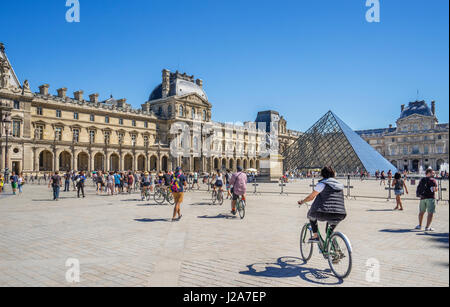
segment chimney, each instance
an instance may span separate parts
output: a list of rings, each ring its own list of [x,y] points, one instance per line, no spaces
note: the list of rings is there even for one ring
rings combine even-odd
[[[405,104],[402,104],[401,107],[401,112],[403,112],[405,107]]]
[[[82,101],[83,101],[83,93],[84,93],[81,89],[80,91],[74,92],[74,96],[75,100]]]
[[[201,79],[197,79],[196,82],[196,83],[201,89],[203,86],[203,80]]]
[[[61,89],[57,89],[58,97],[65,99],[66,97],[67,88],[59,88]]]
[[[392,129],[393,125],[391,123],[389,126],[389,129]]]
[[[122,99],[118,99],[117,102],[117,106],[120,107],[124,107],[126,104],[127,99],[123,98]]]
[[[431,111],[433,115],[437,114],[435,113],[436,109],[435,110],[436,104],[435,106],[435,101],[431,101]]]
[[[43,84],[45,85],[41,85],[39,88],[40,90],[40,94],[44,95],[48,95],[49,91],[49,85],[47,84]]]
[[[100,94],[97,93],[89,95],[90,102],[94,103],[98,103],[98,99],[99,95]]]
[[[170,71],[166,69],[163,69],[162,74],[162,98],[164,98],[168,96],[169,95],[170,87]]]

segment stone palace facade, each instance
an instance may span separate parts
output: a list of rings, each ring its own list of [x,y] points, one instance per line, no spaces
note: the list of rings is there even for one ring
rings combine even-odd
[[[108,171],[123,170],[143,171],[169,170],[181,165],[185,171],[205,171],[210,172],[214,169],[227,168],[234,170],[239,165],[245,169],[252,168],[259,169],[260,155],[264,141],[267,135],[258,131],[237,128],[223,123],[212,123],[212,105],[203,89],[203,81],[179,72],[172,73],[165,69],[162,73],[162,83],[155,88],[148,100],[138,109],[133,108],[125,99],[116,99],[112,97],[104,101],[99,101],[99,94],[93,93],[86,98],[81,90],[73,92],[73,97],[68,96],[67,88],[56,89],[56,95],[51,94],[49,84],[40,85],[38,93],[33,93],[27,80],[21,84],[6,54],[4,45],[0,43],[0,116],[9,115],[11,123],[8,128],[2,124],[0,131],[0,170],[4,171],[5,167],[12,171],[28,173],[75,170],[93,171],[98,170]],[[281,152],[301,134],[286,128],[287,122],[274,111],[259,112],[276,115],[279,134],[278,145]],[[180,145],[190,149],[181,156],[173,156],[169,146],[175,138]],[[181,137],[179,131],[173,131],[173,124],[182,122],[188,126],[187,138]],[[213,155],[203,153],[206,143],[212,151]],[[202,130],[212,126],[207,135]],[[8,146],[6,146],[6,134],[8,134]],[[8,160],[5,165],[5,152]],[[251,121],[244,125],[251,125]]]
[[[439,123],[436,114],[436,105],[435,101],[431,101],[431,108],[427,105],[425,101],[410,102],[408,106],[401,105],[401,113],[396,123],[396,128],[391,125],[387,128],[355,131],[395,166],[400,170],[408,170],[414,172],[431,167],[436,170],[440,170],[441,164],[449,162],[449,123]]]

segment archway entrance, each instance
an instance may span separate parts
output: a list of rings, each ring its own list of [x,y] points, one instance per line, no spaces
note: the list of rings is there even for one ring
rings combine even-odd
[[[46,150],[43,150],[39,155],[39,171],[52,171],[53,169],[53,154],[50,152]]]
[[[78,171],[87,171],[89,167],[89,158],[88,154],[82,152],[78,154],[77,161],[78,159],[77,167]]]
[[[119,156],[116,154],[112,154],[110,157],[110,170],[113,171],[119,171]]]
[[[145,171],[145,166],[146,160],[144,156],[142,155],[141,154],[138,158],[138,171]]]
[[[150,161],[150,170],[152,171],[156,171],[157,169],[157,157],[155,156],[151,156]]]
[[[163,156],[162,159],[162,163],[161,167],[162,165],[162,170],[164,171],[168,171],[168,158],[165,156]]]
[[[94,157],[94,169],[98,171],[105,171],[104,168],[104,155],[100,153],[97,153]]]
[[[70,171],[72,170],[71,161],[71,154],[65,151],[59,155],[59,170],[62,171]]]
[[[416,172],[419,170],[419,160],[413,160],[412,163],[412,169],[415,173]]]
[[[126,171],[133,170],[133,158],[130,154],[126,154],[124,158],[124,170]]]

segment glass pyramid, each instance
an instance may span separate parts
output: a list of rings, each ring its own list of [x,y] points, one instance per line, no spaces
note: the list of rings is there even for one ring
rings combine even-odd
[[[346,174],[356,172],[366,171],[372,175],[377,170],[386,172],[390,170],[394,173],[398,170],[378,152],[374,149],[338,117],[330,110],[309,129],[293,144],[283,152],[284,164],[284,171],[304,170],[320,169],[325,166],[332,166],[338,174]]]

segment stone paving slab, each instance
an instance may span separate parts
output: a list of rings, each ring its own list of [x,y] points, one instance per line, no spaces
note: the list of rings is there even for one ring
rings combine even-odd
[[[44,185],[27,185],[23,195],[0,198],[0,286],[243,286],[390,286],[449,286],[449,206],[444,201],[439,204],[433,226],[436,231],[432,233],[412,230],[417,224],[418,201],[406,200],[403,212],[393,212],[394,202],[383,199],[354,199],[346,201],[348,218],[337,227],[351,239],[353,250],[353,269],[350,277],[342,281],[333,276],[325,259],[315,250],[312,258],[307,264],[301,261],[298,244],[300,227],[306,222],[307,208],[295,204],[302,195],[249,194],[246,219],[241,220],[230,215],[229,200],[222,206],[210,205],[210,195],[205,191],[186,192],[182,221],[171,223],[172,207],[138,200],[139,194],[112,196],[99,196],[88,186],[86,199],[77,199],[74,192],[61,193],[62,199],[57,202],[51,201],[51,191]],[[78,259],[80,264],[80,283],[66,282],[66,261],[70,258]],[[379,282],[371,282],[366,279],[368,258],[379,262]]]

